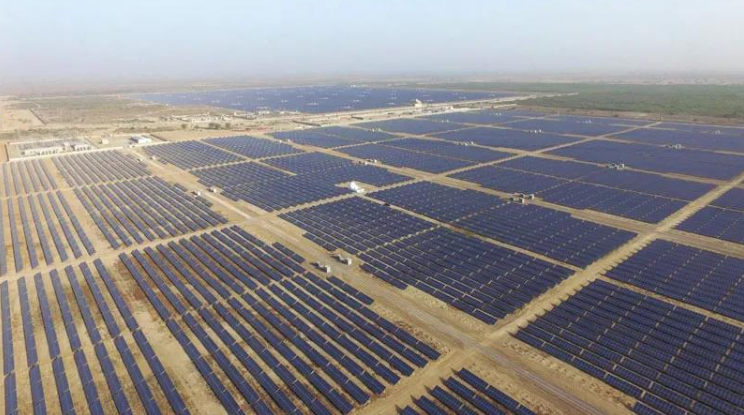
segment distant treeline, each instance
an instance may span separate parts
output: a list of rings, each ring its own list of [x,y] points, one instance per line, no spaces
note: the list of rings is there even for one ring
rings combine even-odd
[[[681,115],[715,117],[731,119],[744,119],[744,85],[656,85],[622,84],[568,83],[521,83],[499,82],[475,82],[473,83],[456,83],[421,85],[417,83],[416,87],[424,87],[469,90],[559,93],[579,93],[576,95],[539,98],[521,102],[527,105],[583,110],[592,110],[655,113],[666,115]]]

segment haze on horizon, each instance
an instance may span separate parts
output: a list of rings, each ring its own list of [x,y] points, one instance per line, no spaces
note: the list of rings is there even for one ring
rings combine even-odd
[[[735,0],[582,1],[576,0],[526,1],[451,1],[447,0],[373,1],[256,1],[130,0],[121,2],[32,0],[7,2],[0,7],[0,83],[58,81],[165,79],[240,77],[273,77],[364,75],[582,72],[586,73],[681,72],[744,73],[744,32],[741,28],[744,2]]]

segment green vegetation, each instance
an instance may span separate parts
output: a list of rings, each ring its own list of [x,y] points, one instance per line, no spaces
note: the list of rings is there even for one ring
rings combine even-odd
[[[538,98],[521,102],[526,105],[530,105],[568,109],[655,113],[665,115],[680,115],[713,117],[731,119],[744,119],[744,85],[663,85],[576,83],[519,83],[497,82],[465,83],[417,85],[415,87],[425,87],[468,90],[559,93],[576,93],[576,95]]]

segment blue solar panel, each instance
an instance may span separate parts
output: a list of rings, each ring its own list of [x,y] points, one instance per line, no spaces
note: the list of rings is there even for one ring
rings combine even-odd
[[[454,144],[446,141],[417,139],[415,138],[405,138],[407,139],[393,140],[385,143],[385,145],[417,152],[435,155],[480,163],[488,162],[510,157],[511,154],[465,145]]]
[[[144,147],[144,151],[149,155],[158,157],[159,160],[166,162],[187,170],[216,165],[240,161],[243,159],[231,153],[223,151],[199,141],[184,141],[180,142],[168,143]]]
[[[742,329],[688,310],[637,293],[603,281],[595,281],[517,333],[516,337],[604,381],[630,395],[640,399],[649,407],[662,413],[682,413],[686,411],[710,413],[735,413],[744,403],[741,397],[744,386],[739,376],[729,369],[744,362],[741,356],[726,358],[735,350],[740,350]]]
[[[717,179],[729,179],[744,171],[744,157],[736,155],[715,153],[690,149],[679,149],[667,148],[638,144],[603,141],[594,141],[554,150],[552,154],[597,163],[623,163],[629,167],[663,173],[673,173]]]
[[[686,148],[706,150],[721,151],[744,152],[743,130],[727,129],[723,127],[703,126],[687,127],[681,126],[681,128],[671,129],[647,128],[639,129],[619,134],[613,135],[614,138],[635,142],[665,146],[680,145]],[[663,124],[659,126],[675,127],[675,124]]]
[[[256,88],[237,90],[147,94],[138,96],[142,99],[170,105],[208,105],[226,108],[235,111],[289,111],[305,113],[317,113],[366,110],[370,109],[409,106],[413,100],[418,99],[426,103],[434,103],[491,99],[510,96],[514,94],[502,92],[474,92],[399,88],[376,88],[353,86],[303,86],[302,87]]]
[[[441,173],[450,170],[458,169],[472,165],[473,163],[465,160],[406,150],[385,145],[377,144],[363,144],[365,145],[346,147],[339,149],[339,151],[358,158],[369,160],[378,160],[385,164],[396,167],[409,168],[434,173]]]
[[[361,127],[373,130],[381,130],[389,132],[422,135],[459,129],[465,127],[459,124],[446,122],[434,121],[419,118],[417,119],[404,118],[402,119],[396,119],[356,124],[357,127]]]
[[[472,142],[483,146],[518,149],[528,151],[532,151],[565,144],[578,141],[579,138],[558,135],[549,133],[531,132],[511,129],[499,128],[475,127],[477,128],[466,128],[454,131],[434,134],[432,136],[451,141],[464,143],[468,143]]]
[[[568,118],[552,118],[537,119],[511,122],[508,127],[525,130],[535,130],[553,133],[582,135],[587,136],[600,136],[608,134],[615,133],[629,129],[631,126],[623,125],[616,125],[603,122],[596,122],[592,119]]]
[[[724,209],[712,206],[706,206],[684,221],[676,227],[676,229],[741,244],[744,244],[744,211]]]
[[[456,374],[443,380],[441,384],[429,390],[429,394],[418,398],[414,398],[414,403],[428,414],[447,414],[444,408],[448,409],[453,413],[467,415],[513,414],[534,415],[533,411],[507,395],[466,369],[460,369]],[[410,407],[406,407],[398,414],[416,414],[417,412]]]
[[[300,153],[303,151],[286,144],[250,136],[238,136],[232,137],[211,138],[204,141],[208,143],[242,155],[248,157],[256,159],[291,154]]]
[[[146,176],[150,174],[144,164],[130,156],[118,151],[104,151],[98,152],[76,154],[53,158],[54,164],[68,183],[72,186],[81,186],[117,180],[123,180]]]

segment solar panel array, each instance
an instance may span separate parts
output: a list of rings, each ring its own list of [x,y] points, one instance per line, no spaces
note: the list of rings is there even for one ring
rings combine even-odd
[[[607,125],[626,126],[630,127],[635,126],[646,126],[654,123],[655,121],[638,118],[601,117],[594,116],[572,115],[567,115],[564,114],[560,115],[550,115],[545,119],[583,124],[594,124]]]
[[[575,218],[567,213],[539,206],[508,203],[486,211],[480,212],[456,222],[455,226],[567,263],[580,267],[585,267],[603,257],[626,243],[634,237],[634,233]]]
[[[467,145],[460,145],[451,143],[446,141],[432,140],[428,140],[413,138],[402,139],[390,141],[385,143],[385,145],[417,152],[452,158],[479,163],[489,162],[509,157],[512,155],[510,154]]]
[[[256,413],[304,413],[308,410],[315,414],[348,413],[411,374],[418,368],[439,357],[439,352],[368,307],[372,300],[336,278],[325,280],[306,272],[297,259],[298,255],[285,247],[281,251],[259,240],[239,227],[234,227],[119,256],[122,261],[172,335],[176,339],[228,413],[243,413],[238,402],[241,396]],[[210,357],[195,347],[199,342]]]
[[[675,145],[680,145],[686,148],[717,151],[744,152],[744,134],[737,135],[719,134],[710,132],[688,131],[676,129],[672,130],[652,128],[645,128],[631,131],[624,133],[613,135],[613,138],[629,141],[648,144],[652,144],[664,146]]]
[[[394,135],[379,131],[366,130],[359,128],[335,126],[327,127],[285,131],[270,134],[276,138],[281,139],[304,145],[310,145],[323,148],[332,148],[370,142],[384,141],[396,138]]]
[[[249,136],[239,136],[235,137],[224,137],[207,139],[204,141],[216,146],[247,157],[257,159],[282,155],[293,154],[302,152],[302,150],[297,149],[287,144]]]
[[[137,243],[181,235],[214,226],[226,223],[226,219],[210,209],[206,202],[201,199],[188,196],[188,194],[158,177],[150,177],[137,180],[105,184],[94,187],[75,188],[75,193],[113,249],[118,249],[121,245],[128,246]]]
[[[607,273],[609,277],[644,289],[662,295],[743,321],[744,315],[744,259],[724,255],[662,240],[656,240]]]
[[[497,197],[470,190],[463,190],[426,182],[422,182],[373,193],[370,196],[405,209],[449,223],[457,227],[544,255],[573,265],[585,267],[625,243],[633,237],[633,233],[574,218],[570,214],[539,206],[507,202]]]
[[[246,183],[272,180],[290,176],[286,173],[254,162],[239,163],[197,170],[190,172],[198,177],[200,182],[208,186],[216,186],[225,189]]]
[[[96,152],[76,154],[53,158],[54,164],[67,182],[72,186],[82,186],[111,181],[126,180],[148,176],[149,172],[143,163],[119,151],[102,151]]]
[[[348,274],[322,278],[307,271],[305,258],[279,242],[265,243],[217,213],[210,202],[151,174],[138,157],[111,150],[54,156],[52,162],[71,189],[59,189],[55,171],[44,159],[3,163],[0,168],[0,276],[76,261],[65,269],[0,282],[4,412],[8,413],[118,413],[189,413],[190,403],[179,394],[202,381],[228,413],[352,413],[441,356],[439,352],[411,330],[382,316],[374,299],[346,282]],[[304,237],[344,260],[345,252],[358,257],[361,270],[401,290],[411,286],[487,324],[497,324],[571,276],[631,241],[637,234],[579,218],[540,201],[657,223],[717,187],[716,180],[728,180],[744,173],[744,157],[715,151],[743,151],[744,129],[672,123],[651,124],[645,120],[541,114],[536,112],[484,110],[342,126],[302,129],[272,134],[281,141],[248,136],[224,137],[144,147],[140,150],[190,172],[205,186],[217,186],[228,199],[245,201],[268,211],[285,210],[279,217],[304,230]],[[631,410],[639,414],[741,414],[744,403],[744,299],[744,260],[658,238],[514,334],[516,338],[597,378],[637,401]],[[415,400],[401,414],[534,413],[464,368]],[[676,226],[679,230],[744,244],[744,188],[737,186]],[[387,165],[438,174],[489,163],[449,176],[506,193],[536,193],[537,202],[516,203],[487,193],[416,180],[377,165],[378,160]],[[100,250],[94,245],[104,238],[113,249],[121,249],[114,279],[99,258],[89,265],[78,260]],[[335,97],[315,97],[320,103],[302,99],[308,106],[333,109]],[[569,161],[522,153],[567,145],[549,154],[575,160]],[[135,298],[138,312],[154,317],[142,328],[131,308]],[[309,153],[288,142],[335,150]],[[366,189],[366,196],[351,195],[352,180]],[[75,215],[77,204],[66,193],[75,194],[87,215]],[[675,179],[657,173],[699,176],[700,180]],[[86,234],[89,216],[101,233]],[[185,383],[173,374],[200,373]],[[157,345],[148,343],[149,332],[159,331]],[[598,165],[624,162],[631,170]],[[705,315],[691,311],[687,304],[706,311]]]
[[[162,412],[189,413],[176,385],[156,354],[116,284],[100,261],[96,259],[93,269],[83,262],[78,269],[68,266],[63,274],[55,270],[44,276],[36,274],[33,279],[23,277],[17,280],[15,295],[9,294],[12,286],[9,282],[0,283],[0,299],[2,313],[5,413],[59,413],[70,414],[85,408],[91,413],[137,413],[158,414]],[[15,364],[21,349],[25,349],[26,364],[19,368]],[[14,342],[13,334],[21,330],[22,325],[24,343]],[[21,393],[20,386],[30,387],[31,397],[30,401]],[[35,325],[43,327],[44,337],[36,336]],[[20,312],[20,320],[10,317]],[[37,296],[29,292],[32,284]],[[74,294],[71,300],[68,295],[70,291]],[[81,321],[86,329],[80,330]],[[165,403],[161,408],[157,402]],[[63,327],[65,334],[60,336]]]
[[[741,244],[744,244],[744,189],[739,188],[735,188],[730,190],[709,205],[700,210],[677,226],[677,229],[684,231]]]
[[[489,384],[483,379],[467,369],[462,369],[456,372],[456,376],[451,376],[443,380],[441,385],[436,386],[430,390],[426,396],[414,398],[414,403],[421,411],[408,406],[397,412],[401,415],[434,414],[446,414],[451,412],[457,414],[480,415],[502,414],[507,415],[536,415],[533,411],[497,388]]]
[[[340,157],[330,155],[323,153],[312,152],[283,157],[273,158],[265,161],[266,163],[286,171],[298,174],[310,173],[323,170],[328,170],[351,165],[356,163],[354,161]]]
[[[5,275],[9,268],[19,272],[25,269],[27,262],[32,269],[39,267],[42,259],[46,265],[68,261],[73,256],[77,259],[86,253],[92,255],[96,252],[93,244],[87,235],[62,192],[58,191],[5,199],[0,205],[0,246],[4,248],[0,252],[0,275]],[[9,224],[5,225],[5,212],[7,215]],[[5,229],[10,229],[7,239]],[[13,268],[9,267],[12,260]]]
[[[484,241],[442,228],[437,228],[427,232],[419,233],[361,253],[359,257],[366,263],[361,267],[376,277],[402,289],[410,285],[419,289],[450,305],[459,309],[488,324],[493,324],[507,315],[515,311],[569,276],[572,272],[565,268]]]
[[[334,148],[357,144],[361,143],[359,142],[347,139],[330,134],[326,134],[320,129],[310,129],[306,130],[301,130],[285,131],[271,134],[273,137],[302,145],[309,145],[321,148]]]
[[[513,96],[515,94],[504,92],[457,91],[403,88],[345,86],[319,86],[257,88],[239,90],[226,90],[146,94],[138,97],[145,100],[171,105],[207,105],[221,107],[236,111],[260,112],[265,111],[287,111],[316,114],[330,112],[366,110],[370,109],[400,107],[410,107],[412,100],[419,100],[425,103],[436,103],[493,99]]]
[[[615,133],[629,129],[630,127],[626,125],[617,125],[585,119],[580,119],[562,118],[558,119],[550,118],[544,118],[542,119],[532,119],[517,121],[510,123],[509,127],[517,129],[545,131],[550,133],[573,134],[587,136],[600,136]]]
[[[195,169],[210,166],[235,162],[244,160],[242,158],[199,141],[183,141],[144,147],[143,150],[148,154],[152,156],[156,156],[160,161],[172,164],[182,169],[187,170]]]
[[[385,206],[357,198],[352,198],[283,214],[283,218],[308,232],[304,236],[329,250],[342,249],[359,257],[366,263],[361,267],[377,277],[401,289],[411,285],[491,325],[520,307],[570,275],[570,270],[532,257],[445,229]]]
[[[0,181],[4,189],[3,195],[9,197],[19,195],[23,195],[57,189],[57,184],[54,178],[47,169],[45,160],[33,160],[3,163],[0,172]]]
[[[571,146],[552,151],[553,154],[574,159],[598,163],[623,163],[628,167],[662,173],[672,173],[724,180],[732,178],[744,171],[744,156],[716,153],[691,149],[679,149],[659,147],[640,144],[605,141],[592,141]]]
[[[744,339],[741,328],[602,281],[595,281],[516,333],[517,338],[605,382],[639,401],[634,408],[637,413],[666,414],[739,414],[744,406]]]
[[[670,178],[636,171],[609,169],[589,164],[532,157],[523,157],[492,166],[485,166],[452,175],[451,177],[478,184],[485,187],[505,192],[533,194],[549,202],[579,209],[589,209],[647,222],[654,223],[661,221],[693,200],[713,189],[715,185]]]
[[[408,180],[407,176],[397,174],[376,166],[359,164],[343,158],[317,153],[307,153],[270,159],[265,162],[281,169],[298,173],[293,175],[254,163],[244,163],[201,170],[193,172],[204,184],[221,188],[224,195],[234,200],[243,200],[268,211],[280,210],[320,200],[348,194],[352,191],[339,185],[354,181],[375,186],[384,186]]]
[[[398,138],[394,135],[381,131],[370,130],[356,127],[357,126],[329,126],[327,127],[320,128],[316,131],[354,141],[361,142],[372,142],[383,141]]]
[[[575,142],[579,140],[579,138],[547,133],[516,130],[512,129],[481,127],[474,127],[448,132],[432,134],[432,136],[450,141],[466,143],[473,142],[482,146],[517,149],[527,151],[533,151],[565,144]]]
[[[410,168],[432,173],[440,173],[473,165],[473,162],[453,158],[406,150],[381,144],[365,144],[363,145],[339,148],[338,151],[358,158],[372,160],[378,160],[385,164],[396,167],[405,168]]]
[[[355,126],[374,130],[379,130],[396,133],[422,135],[454,130],[466,127],[460,124],[447,122],[434,121],[421,118],[401,118],[396,119],[355,124]]]
[[[458,112],[439,114],[423,117],[421,118],[432,120],[454,123],[485,125],[492,125],[522,119],[520,114],[518,112],[510,111],[482,110],[476,111]]]
[[[463,218],[495,207],[505,203],[505,201],[497,197],[473,190],[464,190],[429,182],[422,181],[415,183],[396,187],[376,192],[370,193],[369,196],[389,204],[401,207],[407,210],[430,217],[443,222],[451,223]]]
[[[432,228],[433,224],[385,206],[358,198],[350,198],[339,201],[323,204],[283,214],[282,218],[306,230],[305,237],[317,243],[328,250],[341,249],[353,254],[385,244],[408,235]]]

